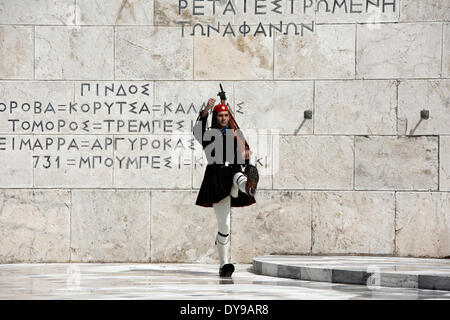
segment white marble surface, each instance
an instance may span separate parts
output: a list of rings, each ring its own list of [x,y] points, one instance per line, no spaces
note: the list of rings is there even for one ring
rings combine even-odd
[[[450,23],[445,23],[447,24],[443,24],[444,41],[443,44],[443,51],[442,72],[442,77],[449,77],[450,73],[450,49],[449,51],[450,45]]]
[[[448,0],[429,0],[425,1],[421,0],[408,0],[406,1],[400,1],[400,8],[401,16],[400,21],[435,21],[450,20],[450,15],[449,4]]]
[[[353,79],[355,75],[355,26],[351,24],[344,25],[316,25],[314,33],[306,31],[302,37],[292,34],[287,35],[276,33],[274,48],[275,52],[274,59],[274,79],[278,80],[287,79],[291,80],[298,79]]]
[[[213,208],[205,208],[194,205],[198,195],[198,191],[177,191],[162,190],[158,191],[152,191],[151,208],[151,261],[156,262],[190,262],[209,263],[218,262],[218,256],[214,243],[217,230],[217,223]]]
[[[259,255],[270,254],[274,252],[286,254],[290,254],[309,253],[311,249],[311,192],[295,192],[291,191],[281,192],[259,190],[256,196],[256,204],[241,208],[232,208],[231,227],[231,245],[232,261],[242,263],[250,262],[254,256]]]
[[[69,261],[70,233],[70,213],[71,201],[70,192],[63,190],[30,190],[9,189],[0,191],[0,263],[19,262],[64,262]],[[3,277],[0,272],[0,283]]]
[[[245,36],[238,34],[234,37],[223,37],[221,34],[213,33],[208,37],[194,37],[194,80],[213,80],[217,79],[230,80],[273,80],[274,58],[273,38],[265,37],[249,35]]]
[[[354,140],[352,136],[329,136],[307,135],[300,135],[296,136],[280,136],[278,146],[274,146],[274,153],[276,153],[278,148],[280,162],[278,172],[273,177],[273,189],[311,189],[315,188],[326,189],[339,189],[348,190],[352,188],[353,163],[354,152],[353,148]]]
[[[450,254],[450,192],[419,192],[415,193],[405,192],[396,192],[396,217],[396,253],[403,256],[439,257],[448,257]]]
[[[0,26],[0,56],[2,57],[0,60],[0,79],[33,79],[33,51],[28,49],[33,46],[33,31],[32,27],[26,26]]]
[[[71,226],[71,261],[82,262],[138,262],[150,260],[150,209],[151,197],[149,192],[141,190],[119,190],[72,190],[72,205],[70,222]]]
[[[94,1],[88,0],[77,0],[76,2],[77,18],[78,22],[84,25],[151,25],[153,22],[153,9],[154,1],[138,0],[130,0],[126,1],[120,0],[98,0]]]
[[[41,0],[37,1],[21,0],[16,0],[12,1],[8,0],[0,0],[0,20],[2,24],[33,24],[42,25],[46,24],[63,25],[73,25],[75,22],[75,1],[71,0]]]
[[[178,28],[167,28],[154,26],[136,27],[121,26],[115,28],[115,75],[116,79],[145,80],[192,80],[193,43],[191,37],[182,37]]]
[[[442,25],[439,23],[404,23],[400,24],[392,23],[387,23],[378,26],[375,33],[371,25],[365,24],[357,25],[356,54],[356,78],[361,79],[409,78],[435,78],[440,76],[441,67],[440,58],[442,53],[435,49],[441,47],[441,37]]]
[[[113,29],[110,27],[86,27],[48,26],[37,26],[35,29],[35,78],[41,80],[58,79],[56,80],[81,79],[110,79],[114,77],[114,60]]]
[[[381,135],[396,134],[396,82],[385,80],[343,80],[339,81],[315,81],[314,128],[314,134],[361,135],[366,134]]]
[[[275,129],[281,134],[311,134],[313,130],[313,126],[312,121],[304,121],[304,111],[313,109],[313,81],[241,81],[235,83],[235,102],[236,110],[235,117],[241,129]]]
[[[395,200],[393,192],[385,192],[371,191],[365,192],[342,191],[338,192],[312,192],[312,206],[311,251],[316,254],[392,254],[394,250],[395,240],[394,230]]]
[[[354,176],[355,189],[362,190],[412,190],[416,191],[421,190],[438,190],[438,140],[436,136],[422,136],[413,138],[401,136],[355,136],[355,178]]]
[[[387,288],[373,289],[359,285],[347,285],[286,279],[256,275],[248,270],[252,265],[244,264],[236,265],[236,270],[231,279],[219,278],[216,264],[2,264],[0,268],[0,299],[156,299],[226,300],[234,299],[241,300],[253,299],[268,300],[284,299],[289,300],[314,299],[429,299],[450,299],[450,292],[443,291]]]
[[[398,134],[405,135],[446,135],[450,134],[450,127],[448,124],[450,121],[450,80],[446,79],[440,80],[416,80],[400,81],[398,88]],[[421,110],[429,110],[429,119],[421,119]]]
[[[450,136],[440,136],[440,173],[439,180],[440,186],[440,191],[450,191]]]

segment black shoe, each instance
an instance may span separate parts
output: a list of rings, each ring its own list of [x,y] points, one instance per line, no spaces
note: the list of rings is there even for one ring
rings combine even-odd
[[[224,264],[219,270],[219,275],[222,277],[231,277],[231,276],[235,269],[233,264]]]
[[[256,192],[257,186],[259,179],[259,175],[256,167],[252,165],[248,164],[245,168],[244,172],[247,177],[246,190],[247,194],[251,196],[254,196]]]

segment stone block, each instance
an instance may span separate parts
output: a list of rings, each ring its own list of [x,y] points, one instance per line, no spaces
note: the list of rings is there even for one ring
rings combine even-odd
[[[33,27],[25,26],[0,26],[0,56],[2,57],[0,60],[0,79],[33,79],[34,72],[33,69],[34,60],[33,53]]]
[[[235,83],[235,91],[236,121],[238,121],[241,129],[276,129],[279,134],[293,134],[312,133],[312,121],[304,119],[304,111],[313,109],[313,83],[309,81],[244,81]]]
[[[439,168],[439,191],[450,191],[450,136],[439,136],[439,158],[440,156],[439,163],[440,167]]]
[[[371,192],[338,191],[334,192],[312,192],[312,254],[394,254],[394,240],[395,200],[393,192]]]
[[[280,136],[279,140],[279,171],[273,176],[274,189],[307,189],[311,188],[332,189],[351,189],[353,184],[353,137],[347,136]],[[278,148],[274,145],[274,154],[277,152]]]
[[[152,197],[151,210],[152,214],[151,227],[151,258],[152,262],[168,262],[217,263],[219,262],[217,250],[214,244],[217,232],[217,222],[213,208],[205,208],[195,205],[195,201],[197,197],[197,192],[193,191],[179,191],[152,191]]]
[[[113,62],[114,58],[113,45],[113,27],[74,27],[52,26],[37,26],[35,29],[36,78],[47,80],[73,80],[96,79],[100,80],[113,79],[114,75],[114,69]]]
[[[71,196],[69,191],[59,190],[23,190],[1,189],[0,194],[0,236],[1,240],[0,253],[0,263],[16,263],[23,262],[27,263],[34,262],[40,263],[45,262],[69,262],[70,256],[70,220]]]
[[[396,192],[396,206],[397,210],[396,219],[396,251],[398,255],[403,256],[430,257],[450,257],[450,193],[446,192]]]
[[[355,75],[355,25],[346,24],[348,25],[314,25],[314,32],[305,29],[303,36],[291,34],[288,35],[276,34],[275,38],[274,79],[278,80],[311,79],[353,79]]]
[[[301,254],[310,253],[311,245],[311,196],[309,192],[275,191],[257,191],[255,204],[245,207],[233,207],[231,221],[231,242],[232,260],[236,263],[251,263],[252,258],[256,256],[271,254]]]
[[[150,262],[150,192],[137,190],[72,190],[73,204],[71,216],[71,262]]]
[[[443,46],[443,55],[442,60],[443,58],[442,65],[442,77],[449,78],[450,76],[450,24],[448,23],[447,23],[443,25],[443,33],[444,31],[443,37],[444,41]]]
[[[406,135],[429,135],[450,134],[450,80],[446,79],[440,80],[409,80],[401,82],[398,89],[398,126],[399,134]],[[429,110],[429,119],[421,119],[421,110]]]
[[[381,26],[374,32],[369,24],[357,25],[356,72],[356,78],[360,79],[399,78],[435,78],[440,77],[441,69],[441,46],[442,26],[438,23],[403,23],[399,24],[393,23],[386,23]]]
[[[115,51],[116,49],[115,72],[116,79],[127,80],[192,80],[193,76],[193,51],[192,38],[188,37],[182,37],[178,28],[168,27],[116,27],[115,32]]]
[[[355,136],[355,189],[400,190],[437,190],[438,186],[438,138],[430,136],[410,137],[382,136]]]
[[[230,80],[264,80],[273,79],[273,38],[261,36],[255,36],[251,35],[243,36],[238,33],[235,37],[230,35],[224,36],[215,34],[208,37],[194,37],[194,80],[213,80],[217,79]]]
[[[350,80],[348,81],[315,81],[315,98],[314,131],[317,134],[342,134],[346,135],[381,134],[396,134],[396,86],[394,81],[375,80],[371,81]]]
[[[301,278],[303,280],[311,281],[332,282],[332,272],[333,270],[320,267],[305,267],[297,266],[300,270]]]
[[[41,0],[37,1],[21,0],[16,0],[12,1],[8,0],[0,0],[0,24],[9,24],[42,25],[50,24],[55,25],[71,25],[75,24],[75,2],[72,0]]]

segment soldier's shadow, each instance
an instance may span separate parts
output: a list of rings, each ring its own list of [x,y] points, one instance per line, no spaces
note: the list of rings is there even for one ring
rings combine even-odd
[[[228,284],[234,284],[234,282],[232,278],[220,278],[219,280],[219,284],[223,285]]]

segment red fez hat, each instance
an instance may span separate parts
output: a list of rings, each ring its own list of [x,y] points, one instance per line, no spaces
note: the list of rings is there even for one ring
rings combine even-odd
[[[213,111],[218,113],[219,112],[225,111],[229,111],[228,106],[224,104],[219,104],[215,106],[213,110]]]

